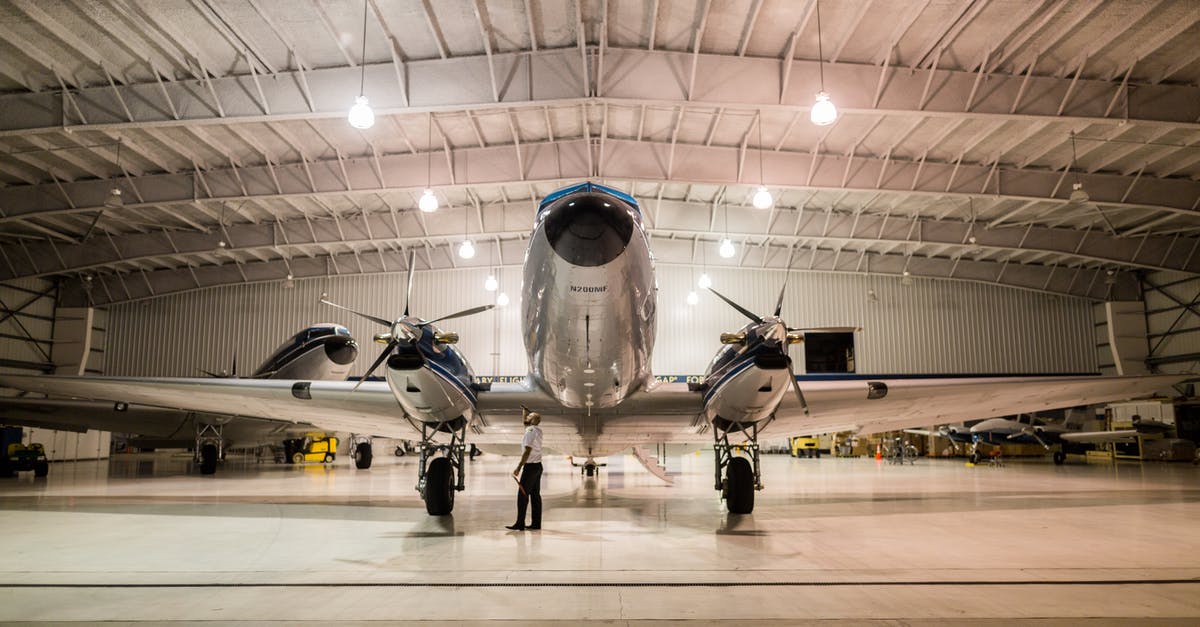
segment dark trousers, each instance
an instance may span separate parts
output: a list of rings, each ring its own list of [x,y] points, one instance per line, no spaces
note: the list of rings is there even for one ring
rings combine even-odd
[[[541,527],[542,500],[540,493],[540,482],[543,471],[542,463],[527,463],[523,467],[519,485],[524,489],[518,491],[518,514],[516,524],[520,526],[524,525],[528,505],[532,503],[531,520],[531,527]]]

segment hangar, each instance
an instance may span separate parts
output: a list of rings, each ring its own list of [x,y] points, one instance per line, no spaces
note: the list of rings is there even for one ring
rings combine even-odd
[[[5,376],[184,377],[245,371],[298,331],[326,321],[344,326],[362,350],[349,375],[370,371],[378,325],[320,303],[323,299],[391,321],[406,310],[426,320],[488,304],[495,308],[442,324],[484,392],[502,393],[531,371],[528,265],[541,203],[557,190],[590,183],[629,201],[654,262],[653,373],[686,390],[746,319],[705,286],[761,316],[818,331],[784,347],[819,418],[821,372],[893,381],[922,376],[1189,373],[1200,363],[1200,7],[1182,1],[832,0],[511,0],[251,0],[11,2],[0,4],[0,365]],[[377,453],[369,470],[347,460],[363,432],[345,432],[332,465],[259,463],[253,454],[233,451],[206,477],[185,453],[115,453],[110,431],[72,431],[97,405],[36,421],[9,413],[41,398],[6,399],[5,421],[42,426],[18,436],[47,446],[51,472],[0,485],[4,535],[14,540],[0,583],[17,601],[0,608],[3,620],[848,620],[1196,618],[1195,466],[1113,459],[1097,464],[1015,460],[967,469],[958,457],[891,466],[870,456],[809,459],[763,453],[758,508],[734,515],[712,489],[713,443],[699,451],[646,434],[637,456],[615,454],[582,476],[564,455],[547,455],[545,531],[510,534],[512,459],[498,449],[464,462],[472,479],[451,516],[428,517],[412,487],[419,461]],[[1173,440],[1185,441],[1191,405],[1164,401],[1176,426]],[[827,427],[869,448],[870,430],[843,420]],[[175,419],[199,445],[199,419]],[[127,399],[95,396],[116,413]],[[1192,389],[1167,385],[1160,393],[1188,397]],[[765,432],[770,439],[823,433]]]

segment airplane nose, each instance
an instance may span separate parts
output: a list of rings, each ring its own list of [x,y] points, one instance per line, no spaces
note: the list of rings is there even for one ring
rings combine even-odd
[[[357,342],[351,338],[338,336],[328,339],[325,343],[325,353],[330,360],[339,365],[347,365],[353,362],[357,358],[358,352]]]
[[[630,241],[634,228],[634,220],[628,207],[619,199],[597,194],[580,194],[561,198],[546,216],[545,232],[552,247],[557,255],[572,265],[593,267],[609,263],[621,255]]]

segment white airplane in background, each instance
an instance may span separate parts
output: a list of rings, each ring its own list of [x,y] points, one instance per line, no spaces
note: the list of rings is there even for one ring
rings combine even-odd
[[[129,441],[136,446],[146,448],[193,447],[202,474],[216,473],[218,461],[224,448],[267,443],[277,445],[290,434],[320,430],[310,424],[296,424],[250,417],[239,417],[128,403],[56,398],[2,397],[0,401],[0,423],[69,431],[85,431],[89,428],[136,435]],[[302,329],[280,345],[248,378],[255,379],[345,380],[358,354],[358,345],[345,326],[332,323],[319,323]],[[371,463],[370,449],[361,447],[362,439],[352,436],[352,446],[357,467],[366,469]],[[200,370],[212,378],[238,377],[236,357],[231,372],[219,374]]]
[[[782,294],[772,315],[762,316],[721,297],[752,321],[737,332],[725,334],[701,384],[657,384],[650,371],[657,303],[654,263],[637,201],[625,193],[589,182],[555,191],[540,202],[524,264],[523,336],[531,370],[523,383],[480,384],[455,346],[457,334],[441,332],[433,323],[490,309],[480,306],[427,322],[406,312],[395,320],[353,312],[388,328],[375,339],[387,345],[366,375],[385,364],[386,381],[372,382],[29,376],[1,375],[0,384],[14,388],[284,421],[303,421],[325,429],[400,438],[421,437],[417,487],[431,515],[450,514],[456,491],[464,489],[466,441],[485,446],[517,442],[522,431],[522,406],[541,412],[546,448],[589,460],[644,444],[713,442],[716,484],[732,513],[751,513],[761,481],[757,441],[761,432],[790,435],[852,430],[867,433],[1130,398],[1167,388],[1189,375],[1124,377],[991,377],[812,381],[801,390],[792,371],[787,345],[803,341],[805,330],[789,328],[781,318]],[[746,440],[739,455],[730,439]]]

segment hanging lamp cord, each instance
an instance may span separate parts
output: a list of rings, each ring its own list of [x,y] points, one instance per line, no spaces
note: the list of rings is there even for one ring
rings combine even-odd
[[[823,79],[823,53],[821,31],[820,4],[819,0],[816,1],[816,15],[818,31],[818,66],[820,79],[821,91],[825,91]]]
[[[368,10],[368,4],[369,0],[364,0],[362,37],[360,63],[360,96],[364,96],[365,80],[365,68],[366,62],[365,53]]]

